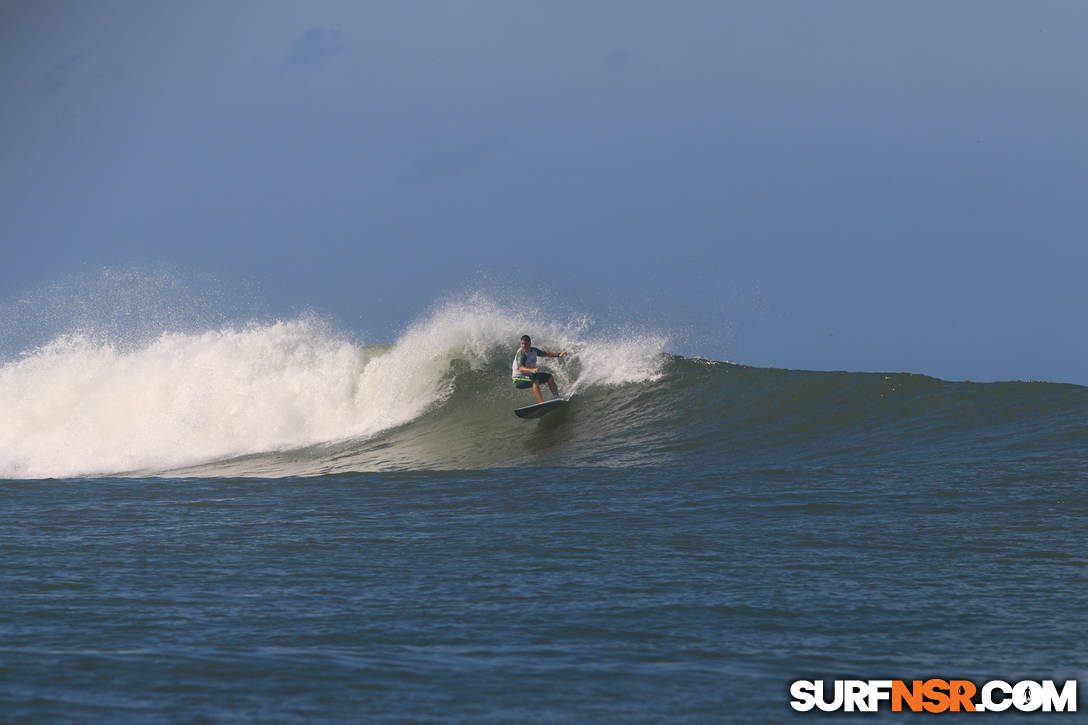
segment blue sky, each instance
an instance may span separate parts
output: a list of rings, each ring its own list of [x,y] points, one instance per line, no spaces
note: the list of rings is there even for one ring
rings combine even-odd
[[[6,2],[0,16],[0,303],[103,267],[175,269],[260,293],[268,316],[312,308],[373,341],[387,341],[440,297],[479,287],[496,289],[512,304],[550,304],[612,323],[673,332],[675,351],[764,366],[918,372],[954,379],[1041,379],[1088,384],[1088,51],[1088,4],[1077,2],[592,2],[306,2],[101,2]]]

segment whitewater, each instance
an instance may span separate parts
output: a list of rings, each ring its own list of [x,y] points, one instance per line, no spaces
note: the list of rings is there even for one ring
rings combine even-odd
[[[166,331],[137,344],[87,331],[68,332],[0,367],[0,476],[15,478],[67,477],[103,474],[152,475],[198,464],[349,442],[359,443],[437,411],[478,372],[490,375],[474,392],[489,399],[524,402],[500,372],[500,361],[513,356],[519,336],[528,332],[552,348],[569,350],[578,362],[553,367],[564,393],[654,380],[660,373],[667,338],[651,334],[591,335],[585,318],[557,324],[532,313],[510,312],[487,297],[477,295],[441,305],[407,328],[393,344],[367,346],[312,314],[293,319],[222,327],[201,332]],[[278,474],[323,472],[311,459],[306,465],[288,466]],[[233,473],[246,473],[245,465],[232,465]],[[383,467],[378,459],[363,468]]]

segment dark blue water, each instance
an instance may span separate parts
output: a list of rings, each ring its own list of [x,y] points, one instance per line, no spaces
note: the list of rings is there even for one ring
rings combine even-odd
[[[1050,445],[1039,444],[1038,413],[1022,418],[1023,445],[946,447],[938,457],[924,431],[914,445],[881,451],[788,455],[809,446],[765,441],[745,454],[732,439],[702,443],[665,466],[496,468],[487,470],[347,473],[309,478],[134,478],[8,481],[0,487],[0,715],[4,722],[771,722],[799,716],[788,707],[790,682],[796,679],[964,677],[975,681],[1086,677],[1088,458],[1065,437]],[[537,443],[544,452],[564,445],[555,423]]]

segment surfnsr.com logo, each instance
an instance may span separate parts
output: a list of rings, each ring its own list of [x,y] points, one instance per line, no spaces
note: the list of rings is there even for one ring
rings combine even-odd
[[[1022,712],[1077,712],[1077,681],[1068,679],[1060,688],[1053,680],[1032,681],[1026,680],[1012,684],[999,680],[988,681],[980,687],[968,680],[932,679],[924,680],[836,680],[829,686],[822,680],[799,680],[792,683],[790,689],[792,709],[804,712],[816,708],[822,711],[875,712],[886,703],[892,712],[1002,712],[1010,709]]]

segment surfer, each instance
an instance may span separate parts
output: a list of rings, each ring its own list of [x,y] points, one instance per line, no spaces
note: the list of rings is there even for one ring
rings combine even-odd
[[[553,397],[558,397],[558,391],[556,383],[552,374],[540,371],[537,364],[537,357],[541,355],[548,357],[562,357],[567,353],[563,352],[556,353],[532,347],[530,335],[522,335],[520,347],[515,356],[512,367],[513,384],[520,389],[531,387],[538,403],[544,403],[539,384],[544,383],[548,385]]]

